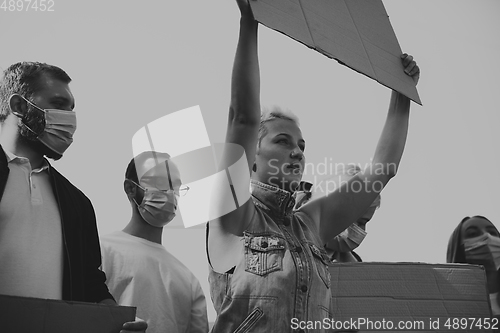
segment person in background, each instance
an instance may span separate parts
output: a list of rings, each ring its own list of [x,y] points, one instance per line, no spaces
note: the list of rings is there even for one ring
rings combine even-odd
[[[280,109],[261,114],[260,99],[260,79],[257,46],[257,25],[247,0],[237,0],[241,15],[239,40],[234,63],[231,87],[231,100],[229,108],[226,143],[240,145],[246,153],[246,171],[250,174],[251,198],[238,204],[234,210],[207,223],[207,248],[211,294],[217,318],[212,329],[213,333],[246,332],[288,332],[295,327],[290,323],[322,321],[333,313],[331,278],[328,268],[329,259],[323,245],[361,217],[385,185],[395,176],[403,152],[407,134],[410,106],[410,100],[396,91],[392,92],[387,119],[372,162],[382,168],[377,174],[368,168],[352,177],[345,185],[344,191],[335,191],[327,196],[313,200],[296,211],[293,195],[301,180],[305,165],[305,142],[296,116]],[[412,56],[403,53],[400,57],[402,69],[417,83],[420,71]],[[229,168],[231,164],[229,153],[225,151],[221,168]],[[353,184],[369,184],[360,191],[347,191]],[[226,201],[235,199],[222,193],[220,197],[221,212]],[[308,110],[309,114],[316,111],[319,121],[325,121],[322,110]],[[248,184],[239,183],[236,190],[247,189]],[[381,185],[376,192],[371,185],[376,182]],[[334,123],[328,114],[328,122]],[[326,332],[320,328],[314,332]],[[324,138],[328,143],[328,132]]]
[[[101,237],[103,269],[107,277],[107,285],[119,304],[137,307],[137,316],[148,322],[148,332],[157,333],[206,333],[208,329],[206,302],[204,294],[198,281],[188,268],[166,250],[162,243],[162,230],[175,216],[179,197],[187,192],[188,187],[182,186],[179,170],[166,153],[152,152],[143,152],[131,160],[125,172],[124,190],[132,208],[132,214],[130,220],[123,230]],[[186,244],[186,251],[190,246]]]
[[[500,318],[500,277],[499,273],[500,263],[500,233],[490,220],[483,216],[478,215],[470,217],[466,217],[460,222],[451,235],[448,243],[446,259],[448,263],[466,263],[470,264],[483,265],[486,271],[487,285],[490,297],[492,313],[496,318]]]
[[[360,256],[354,251],[361,243],[367,235],[366,228],[366,224],[370,221],[374,214],[376,209],[380,208],[380,196],[378,196],[365,213],[364,215],[334,238],[326,243],[325,248],[332,262],[361,262],[362,260]]]
[[[354,251],[361,243],[367,235],[366,228],[366,224],[370,221],[374,214],[376,209],[380,208],[381,198],[379,194],[363,215],[346,229],[325,244],[325,249],[329,257],[332,262],[362,262],[361,257]],[[302,180],[298,189],[294,194],[296,201],[295,209],[299,209],[303,205],[317,197],[312,191],[313,184]],[[337,169],[336,173],[337,177],[326,182],[335,181],[336,185],[335,188],[339,189],[344,182],[346,182],[361,170],[359,166],[352,164]]]
[[[69,87],[71,80],[67,73],[58,67],[38,62],[21,62],[8,66],[0,83],[0,268],[0,294],[50,299],[87,302],[117,305],[105,284],[105,275],[99,268],[102,263],[94,210],[90,200],[51,165],[47,159],[59,160],[72,142],[76,126],[75,99]],[[147,322],[138,320],[123,324],[123,330],[146,331]]]

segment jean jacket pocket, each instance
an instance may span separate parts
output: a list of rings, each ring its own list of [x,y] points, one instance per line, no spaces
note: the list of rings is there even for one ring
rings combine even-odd
[[[325,284],[327,288],[330,288],[331,282],[331,276],[328,267],[328,256],[325,250],[321,249],[314,244],[309,243],[309,246],[313,255],[318,274],[322,280]]]
[[[286,248],[286,242],[284,238],[274,234],[262,234],[256,235],[246,232],[244,233],[245,247],[245,271],[261,276],[263,276],[269,273],[283,269],[283,259]]]

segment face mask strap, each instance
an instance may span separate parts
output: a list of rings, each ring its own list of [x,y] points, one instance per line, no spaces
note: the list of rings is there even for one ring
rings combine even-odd
[[[128,180],[138,187],[142,189],[144,191],[143,200],[144,201],[145,194],[147,190],[148,189],[146,189],[132,180],[127,178],[127,180]],[[140,206],[135,199],[135,195],[133,199],[133,200],[137,207],[138,209]]]
[[[140,188],[145,192],[147,191],[147,189],[143,187],[139,184],[138,184],[134,181],[130,179],[126,179],[130,181],[135,185]]]
[[[22,125],[26,128],[31,132],[37,136],[36,138],[38,139],[40,137],[41,133],[37,133],[30,128],[24,121],[25,120],[21,120]],[[42,132],[43,134],[43,131]]]
[[[136,206],[138,210],[140,206],[135,199],[134,197],[133,200],[136,205]]]
[[[30,128],[24,121],[24,119],[27,117],[15,111],[11,111],[12,113],[13,114],[18,117],[21,118],[22,121],[21,122],[25,128],[26,128],[31,132],[37,136],[37,139],[43,132],[43,130],[42,129],[42,133],[37,133]],[[46,111],[42,109],[28,100],[26,98],[19,94],[15,94],[17,95],[27,102],[29,104],[34,107],[38,110],[44,113],[46,113]]]
[[[31,102],[21,95],[18,94],[18,96],[19,96],[29,104],[34,107],[40,111],[44,113],[45,113],[47,112],[43,109],[42,109],[33,103]]]

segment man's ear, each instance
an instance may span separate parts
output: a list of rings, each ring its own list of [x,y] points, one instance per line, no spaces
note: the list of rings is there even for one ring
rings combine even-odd
[[[14,94],[10,96],[9,101],[9,105],[12,112],[16,116],[24,118],[27,112],[27,103],[21,96],[17,94]]]
[[[136,188],[135,184],[131,181],[127,179],[125,179],[124,182],[124,190],[127,195],[127,196],[131,202],[135,197],[136,195]]]

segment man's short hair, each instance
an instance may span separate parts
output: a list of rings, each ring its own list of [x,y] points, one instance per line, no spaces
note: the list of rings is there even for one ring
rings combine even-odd
[[[282,119],[289,120],[295,123],[300,128],[299,120],[297,116],[289,109],[284,109],[278,106],[274,106],[270,108],[263,107],[262,110],[258,134],[258,146],[259,148],[262,139],[268,132],[265,123],[274,119]]]
[[[170,155],[162,152],[147,151],[139,154],[133,158],[132,158],[127,167],[125,174],[125,178],[133,181],[139,184],[139,179],[137,171],[136,164],[141,164],[145,161],[150,158],[156,158],[160,157],[164,159],[170,159]]]
[[[40,85],[40,77],[45,74],[50,76],[51,78],[59,80],[67,84],[71,83],[71,79],[65,71],[58,67],[44,63],[36,62],[20,62],[10,66],[4,71],[2,79],[0,81],[0,124],[4,121],[10,113],[9,99],[12,94],[19,94],[30,101],[35,93],[42,88]]]

